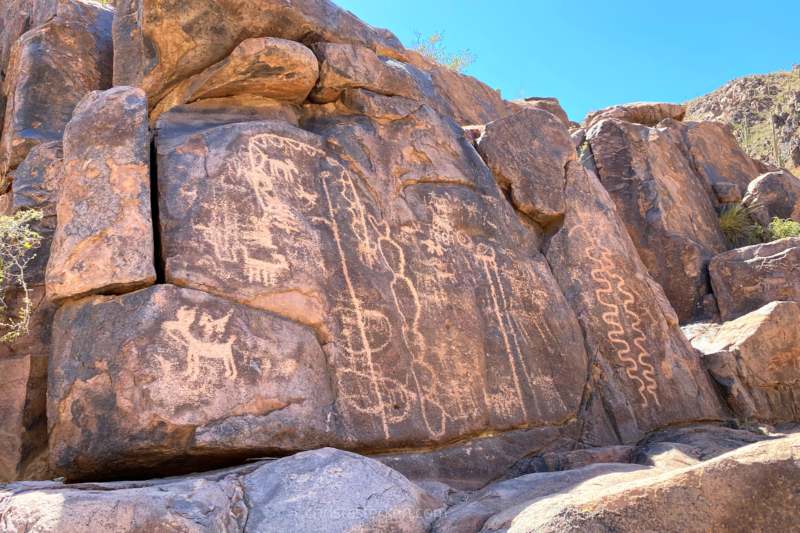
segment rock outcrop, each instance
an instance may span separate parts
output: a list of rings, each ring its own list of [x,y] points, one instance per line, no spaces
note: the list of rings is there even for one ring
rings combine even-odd
[[[771,424],[791,422],[800,422],[800,330],[797,326],[800,322],[800,308],[796,302],[775,302],[735,320],[719,325],[709,325],[705,331],[690,333],[692,345],[703,354],[705,364],[721,389],[731,410],[739,417],[745,419],[754,419]]]
[[[717,256],[711,261],[709,269],[722,320],[727,322],[759,309],[772,302],[781,301],[792,301],[800,303],[800,277],[797,266],[800,261],[800,238],[788,238],[766,244],[758,245],[733,250]]]
[[[778,172],[771,172],[758,177],[749,184],[744,201],[746,205],[751,206],[751,218],[763,226],[768,226],[775,218],[786,219],[800,223],[800,179],[783,169]]]
[[[654,127],[666,119],[683,120],[688,109],[683,104],[637,102],[623,105],[614,106],[590,113],[585,117],[584,126],[589,129],[601,121],[610,118],[617,119],[627,123],[638,124],[649,127]]]
[[[511,102],[514,104],[526,108],[538,109],[546,111],[552,114],[568,128],[572,126],[567,114],[561,106],[559,100],[556,98],[529,97],[522,100],[518,100]]]

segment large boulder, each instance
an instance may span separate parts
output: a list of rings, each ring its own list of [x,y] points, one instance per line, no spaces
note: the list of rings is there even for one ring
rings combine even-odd
[[[518,105],[524,108],[537,109],[546,111],[554,115],[559,121],[563,123],[565,127],[570,128],[571,124],[567,114],[561,106],[557,98],[547,97],[531,97],[520,100],[516,100],[511,103]]]
[[[638,102],[634,103],[614,106],[589,113],[584,122],[585,127],[590,128],[602,121],[611,118],[634,124],[638,124],[650,127],[654,127],[667,118],[682,121],[686,114],[688,108],[682,104]]]
[[[11,199],[13,212],[29,208],[41,210],[44,218],[56,216],[56,208],[63,170],[63,147],[61,140],[36,146],[30,152],[28,156],[10,176],[12,181],[12,192]]]
[[[759,309],[769,303],[779,301],[792,301],[800,303],[800,238],[787,238],[775,242],[736,249],[714,257],[709,266],[711,278],[722,319],[727,322]]]
[[[728,249],[711,199],[705,186],[686,157],[673,128],[652,128],[626,123],[616,119],[601,120],[586,134],[593,154],[593,161],[601,181],[613,199],[619,215],[651,276],[661,285],[682,323],[708,316],[705,305],[711,290],[707,268],[712,258]]]
[[[14,45],[5,83],[5,91],[8,98],[0,148],[0,162],[7,156],[10,170],[16,168],[35,145],[60,140],[75,107],[86,94],[94,90],[108,89],[111,85],[112,59],[111,27],[114,10],[100,3],[80,0],[59,0],[56,16],[44,24],[28,32]]]
[[[457,128],[424,105],[403,119],[381,121],[358,115],[322,115],[304,122],[307,131],[276,123],[235,124],[171,141],[169,134],[157,136],[161,234],[167,282],[205,291],[275,313],[313,328],[327,355],[337,396],[332,421],[353,450],[393,450],[445,443],[484,432],[563,423],[577,414],[584,385],[586,360],[580,327],[529,235],[497,188],[494,179]]]
[[[146,533],[168,531],[183,531],[195,533],[266,533],[291,531],[299,533],[349,533],[357,531],[381,531],[401,533],[427,533],[433,520],[443,513],[440,502],[402,476],[371,459],[332,449],[322,449],[271,462],[262,462],[234,469],[183,477],[134,482],[96,483],[66,485],[59,482],[21,483],[0,487],[0,529],[5,532],[27,530],[42,533]]]
[[[151,124],[163,112],[175,106],[204,99],[249,95],[297,104],[304,102],[317,81],[319,74],[319,67],[317,59],[310,49],[296,42],[272,38],[256,38],[243,41],[228,57],[198,74],[183,81],[158,103],[151,116]]]
[[[40,468],[47,463],[40,457],[47,451],[47,421],[45,412],[48,356],[44,355],[28,355],[0,359],[0,483],[7,483],[22,479],[34,479],[46,474],[46,468]]]
[[[118,87],[107,91],[91,93],[78,105],[64,135],[64,167],[57,211],[58,225],[54,239],[46,277],[48,299],[56,303],[93,294],[114,294],[128,292],[148,286],[156,281],[150,190],[150,148],[146,99],[143,90]]]
[[[326,0],[298,0],[289,4],[280,0],[267,0],[254,3],[248,0],[204,0],[196,2],[172,2],[164,0],[123,0],[118,3],[114,26],[114,86],[124,85],[142,88],[147,93],[151,109],[180,82],[203,71],[228,57],[241,42],[249,38],[270,37],[300,42],[306,45],[318,42],[342,43],[363,46],[390,57],[401,58],[404,50],[398,39],[388,31],[370,27],[348,12]]]
[[[723,531],[734,533],[757,531],[795,531],[800,517],[798,498],[800,489],[800,435],[755,444],[692,467],[636,480],[625,474],[601,476],[570,491],[538,500],[517,515],[507,533],[553,532],[628,532],[657,531],[667,533],[698,533],[710,531]]]
[[[567,204],[563,225],[547,244],[546,256],[561,289],[574,308],[585,332],[588,351],[591,355],[589,402],[585,416],[584,439],[599,444],[608,443],[609,435],[626,444],[635,444],[650,431],[684,420],[720,419],[724,417],[712,385],[696,354],[678,326],[678,319],[659,285],[648,275],[617,213],[613,202],[594,174],[575,161],[567,166],[565,193]]]
[[[565,210],[565,168],[570,161],[576,160],[576,152],[566,127],[553,115],[546,111],[531,108],[497,121],[488,124],[477,143],[477,149],[501,187],[510,192],[511,201],[516,208],[543,226],[562,218]]]
[[[275,452],[294,452],[336,443],[331,409],[334,399],[324,353],[309,329],[260,310],[199,292],[164,284],[127,295],[114,297],[96,296],[65,304],[56,315],[48,396],[48,415],[52,464],[57,472],[71,479],[113,477],[151,473],[181,473],[251,457],[267,456]]]
[[[774,218],[787,219],[800,223],[800,180],[789,171],[783,169],[777,172],[771,172],[760,176],[749,184],[744,201],[746,205],[751,206],[751,217],[763,226],[768,226]]]
[[[691,339],[693,346],[703,353],[706,365],[722,391],[731,410],[739,417],[747,419],[754,418],[771,424],[793,422],[800,422],[800,308],[796,302],[774,302],[754,312],[722,325],[710,325],[707,330]]]

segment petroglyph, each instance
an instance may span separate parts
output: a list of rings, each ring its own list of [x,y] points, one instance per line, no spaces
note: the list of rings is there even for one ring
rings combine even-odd
[[[641,328],[642,319],[633,307],[637,299],[632,290],[628,288],[625,280],[619,275],[610,250],[598,244],[593,235],[584,226],[576,226],[574,231],[583,231],[591,245],[586,256],[596,265],[590,272],[592,279],[602,286],[595,289],[596,299],[607,311],[600,316],[607,326],[607,337],[617,349],[616,355],[625,366],[625,372],[630,379],[636,382],[638,391],[642,398],[644,407],[648,407],[648,392],[659,406],[657,394],[657,386],[654,367],[647,361],[651,356],[644,345],[647,340]],[[623,322],[629,323],[629,332],[623,327]],[[634,347],[625,339],[632,337]],[[617,300],[620,295],[623,301]]]
[[[238,375],[232,349],[233,345],[237,339],[237,335],[231,335],[226,342],[211,340],[224,338],[225,331],[233,312],[231,312],[216,321],[203,312],[196,324],[203,332],[202,338],[198,338],[191,330],[197,316],[197,310],[187,307],[181,307],[176,314],[176,320],[163,322],[162,329],[176,344],[175,349],[185,349],[187,353],[187,367],[186,374],[189,379],[194,380],[200,376],[203,359],[219,360],[223,362],[226,377],[232,380],[236,379]]]

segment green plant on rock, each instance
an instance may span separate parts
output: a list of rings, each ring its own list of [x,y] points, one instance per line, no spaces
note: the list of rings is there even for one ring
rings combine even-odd
[[[770,223],[768,231],[769,232],[771,241],[792,237],[800,237],[800,224],[787,219],[776,218]]]
[[[757,225],[752,222],[751,215],[752,208],[742,203],[733,203],[722,206],[719,216],[719,222],[722,229],[723,233],[731,246],[737,247],[744,243],[751,243],[756,235],[757,231]]]
[[[415,31],[416,43],[411,49],[427,57],[456,72],[461,73],[476,61],[477,57],[468,50],[462,50],[455,54],[448,53],[443,44],[444,34],[438,31],[431,37],[427,38],[423,38],[421,33]]]

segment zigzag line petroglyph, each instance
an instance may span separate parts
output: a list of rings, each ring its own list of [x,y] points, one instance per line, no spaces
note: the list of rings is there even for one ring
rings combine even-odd
[[[591,278],[604,287],[595,289],[597,301],[610,311],[602,314],[602,319],[610,328],[607,333],[609,340],[618,347],[617,356],[624,363],[627,376],[638,384],[637,388],[642,398],[645,408],[649,403],[646,393],[650,392],[655,398],[655,382],[645,384],[644,380],[634,373],[640,372],[640,363],[649,353],[643,348],[642,344],[646,339],[639,326],[640,320],[637,314],[628,307],[635,302],[633,295],[625,289],[625,280],[613,272],[616,267],[611,257],[611,252],[604,247],[599,246],[589,231],[579,225],[576,230],[583,231],[591,245],[587,255],[597,266],[590,271]],[[625,330],[622,325],[620,308],[616,301],[612,279],[617,281],[617,290],[625,296],[624,309],[627,315],[636,321],[634,330],[637,334],[634,343],[640,351],[637,358],[629,357],[632,352],[630,345],[624,338]],[[654,370],[648,363],[649,369]]]
[[[238,375],[232,349],[233,345],[237,339],[237,335],[231,335],[226,343],[198,339],[189,329],[194,322],[196,317],[196,310],[187,307],[183,307],[176,312],[176,320],[164,322],[162,328],[169,337],[187,350],[187,376],[193,380],[199,378],[201,367],[201,359],[222,360],[225,370],[225,376],[230,379],[235,380]],[[206,338],[219,337],[223,335],[233,312],[232,310],[225,316],[217,320],[212,320],[210,316],[203,313],[198,323],[202,329]]]

